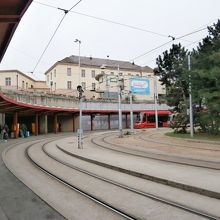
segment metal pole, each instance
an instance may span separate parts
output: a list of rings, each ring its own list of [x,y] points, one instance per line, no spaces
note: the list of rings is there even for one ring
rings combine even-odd
[[[188,62],[189,78],[189,104],[190,110],[189,108],[190,118],[190,136],[192,137],[194,136],[193,123],[193,115],[192,100],[192,93],[191,78],[191,57],[189,53],[188,58]]]
[[[134,132],[133,117],[133,109],[132,96],[131,85],[131,81],[129,81],[130,91],[129,95],[130,97],[130,128],[132,134]]]
[[[80,60],[80,46],[81,42],[82,41],[78,40],[79,44],[79,58],[78,56],[79,61],[78,65],[79,71],[79,85],[81,85],[81,79],[80,66],[81,65]]]
[[[119,116],[119,137],[123,137],[122,128],[122,118],[121,103],[121,87],[120,82],[121,84],[120,78],[119,78],[118,79],[118,95],[119,109],[118,108]],[[119,73],[120,72],[119,65],[118,67],[118,77],[119,77]]]
[[[77,89],[79,93],[79,128],[77,132],[78,138],[78,149],[83,149],[82,136],[83,136],[82,121],[82,94],[83,90],[81,84],[81,80],[80,63],[80,49],[81,41],[78,39],[74,39],[76,40],[74,41],[79,43],[79,55],[78,59],[79,75],[79,86],[78,84]]]
[[[130,93],[130,125],[131,133],[135,132],[134,131],[133,118],[133,109],[132,106],[133,108],[132,104],[133,106],[132,99],[132,93]]]
[[[79,137],[78,135],[79,139],[78,148],[81,149],[83,149],[82,136],[83,136],[82,123],[82,96],[81,94],[79,100],[80,98],[80,105],[79,120]]]
[[[155,110],[155,122],[156,124],[155,128],[158,129],[158,117],[157,102],[158,95],[157,86],[157,79],[158,78],[154,77],[154,98],[155,104],[154,102],[155,106],[154,104]]]
[[[122,134],[122,119],[121,104],[121,90],[119,86],[118,98],[119,106],[119,111],[118,109],[119,113],[119,137],[120,137],[124,136]]]

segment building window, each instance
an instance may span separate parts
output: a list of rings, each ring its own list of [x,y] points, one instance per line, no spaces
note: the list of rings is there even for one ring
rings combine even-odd
[[[56,77],[56,69],[54,69],[54,77]]]
[[[28,88],[28,83],[26,81],[26,91]]]
[[[72,82],[71,81],[67,81],[67,89],[72,89]]]
[[[91,71],[92,77],[93,78],[95,78],[95,70],[93,70]]]
[[[85,70],[83,68],[81,71],[81,77],[85,77]]]
[[[117,78],[110,78],[110,82],[117,82]]]
[[[47,80],[49,83],[49,73],[47,76]]]
[[[34,88],[32,84],[31,87],[32,88]]]
[[[122,76],[124,74],[121,72],[120,71],[119,76]]]
[[[114,72],[111,72],[111,75],[114,75]]]
[[[131,76],[131,73],[128,73],[128,76]]]
[[[139,74],[136,74],[136,76],[139,76]]]
[[[86,83],[84,82],[82,82],[82,87],[85,92],[86,89]]]
[[[94,83],[92,83],[92,90],[96,90],[96,84]]]
[[[7,86],[11,86],[11,78],[10,77],[6,77],[5,80],[5,85]]]
[[[71,68],[67,68],[67,76],[71,76]]]
[[[56,81],[54,84],[54,88],[56,91]]]
[[[26,82],[22,81],[22,86],[23,90],[25,87],[25,83]]]
[[[50,74],[50,80],[52,80],[52,71]]]

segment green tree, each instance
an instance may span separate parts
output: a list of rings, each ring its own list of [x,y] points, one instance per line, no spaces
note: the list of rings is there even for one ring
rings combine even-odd
[[[196,113],[197,119],[197,123],[199,123],[203,131],[207,131],[215,134],[219,133],[220,121],[220,19],[218,22],[212,26],[208,27],[209,35],[203,39],[202,43],[200,43],[196,50],[193,51],[193,72],[192,77],[193,89],[193,96],[200,110]],[[203,110],[206,109],[206,111]]]
[[[166,86],[166,94],[163,98],[168,105],[173,107],[173,110],[179,112],[179,115],[175,119],[173,125],[173,129],[174,127],[176,132],[186,132],[186,129],[188,122],[187,110],[188,106],[188,99],[189,95],[188,88],[187,52],[187,50],[179,44],[173,44],[170,50],[165,51],[162,56],[160,55],[156,60],[157,68],[154,69],[154,73],[159,76],[162,84]]]
[[[209,33],[202,41],[197,48],[192,51],[192,70],[190,71],[191,77],[194,112],[194,122],[197,126],[199,124],[202,130],[214,134],[220,133],[220,19],[218,22],[207,28]],[[181,132],[186,132],[186,127],[189,121],[189,119],[186,113],[189,106],[189,90],[188,92],[189,84],[189,74],[187,60],[188,53],[186,49],[179,44],[173,44],[170,50],[166,50],[163,54],[156,59],[157,67],[154,69],[154,73],[160,76],[160,80],[166,87],[166,94],[163,99],[168,105],[173,107],[175,111],[179,112],[173,123],[173,127],[176,132],[183,131]]]

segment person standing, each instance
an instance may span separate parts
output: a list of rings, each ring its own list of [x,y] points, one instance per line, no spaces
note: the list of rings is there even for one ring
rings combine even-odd
[[[3,139],[6,143],[8,139],[9,129],[7,124],[6,123],[3,127],[2,132],[1,131],[3,138]]]
[[[27,128],[25,124],[23,122],[20,126],[20,134],[23,139],[25,137],[26,139],[27,135]]]

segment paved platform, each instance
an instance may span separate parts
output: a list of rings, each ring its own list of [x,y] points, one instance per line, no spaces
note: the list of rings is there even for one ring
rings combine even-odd
[[[52,219],[61,220],[66,219],[47,204],[34,193],[14,176],[5,166],[2,160],[2,157],[0,157],[0,220],[43,220]],[[0,155],[7,148],[10,146],[19,144],[28,141],[41,139],[47,137],[54,137],[53,133],[48,135],[42,135],[35,137],[35,136],[23,139],[22,138],[16,139],[10,139],[6,142],[0,141]]]
[[[70,139],[66,139],[63,141],[57,141],[58,146],[68,152],[74,156],[79,156],[83,159],[111,169],[118,170],[122,172],[148,179],[163,183],[168,185],[184,189],[219,199],[220,197],[220,174],[219,170],[214,170],[203,168],[183,165],[179,164],[175,164],[163,161],[156,161],[152,159],[144,158],[137,157],[125,154],[101,149],[90,144],[85,143],[84,149],[80,151],[72,146]]]

